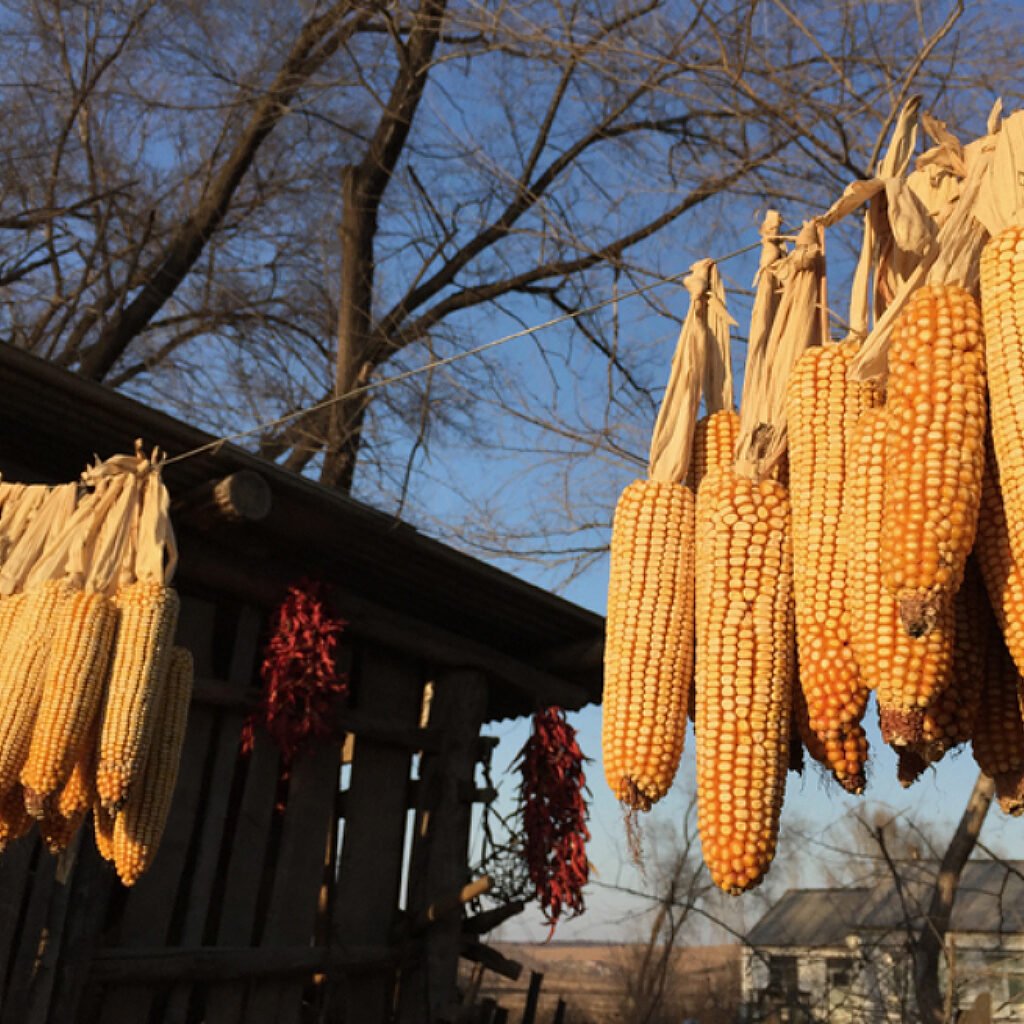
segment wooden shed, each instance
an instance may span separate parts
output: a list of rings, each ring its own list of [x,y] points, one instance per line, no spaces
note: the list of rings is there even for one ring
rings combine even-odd
[[[0,1024],[139,1024],[434,1021],[457,1020],[457,959],[473,950],[457,895],[466,882],[471,806],[491,795],[479,788],[475,767],[488,746],[480,727],[554,702],[572,710],[599,698],[602,618],[425,537],[402,522],[229,446],[167,467],[181,558],[176,584],[183,601],[178,641],[191,649],[198,670],[180,777],[163,845],[152,870],[128,891],[96,852],[87,827],[74,848],[57,861],[30,835],[0,855]],[[7,346],[0,346],[0,470],[8,480],[57,482],[75,479],[92,456],[131,451],[135,437],[176,455],[211,439],[190,426]],[[258,667],[265,623],[287,584],[305,575],[327,580],[347,626],[345,650],[353,698],[343,717],[352,762],[342,770],[342,743],[321,745],[297,762],[284,783],[276,750],[266,741],[239,757],[242,721],[258,697]],[[424,720],[424,688],[433,694]]]

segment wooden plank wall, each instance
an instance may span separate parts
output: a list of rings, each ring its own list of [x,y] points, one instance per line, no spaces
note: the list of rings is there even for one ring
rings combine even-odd
[[[184,594],[178,641],[193,650],[199,679],[216,681],[198,692],[191,711],[179,781],[163,845],[153,867],[132,890],[125,890],[95,851],[91,835],[84,831],[74,866],[62,883],[55,873],[55,861],[29,836],[0,856],[0,1024],[249,1024],[303,1024],[314,1021],[387,1021],[394,1010],[396,976],[403,958],[422,959],[419,939],[408,932],[403,873],[417,785],[411,777],[422,732],[419,722],[427,665],[378,644],[351,644],[352,720],[356,735],[349,787],[340,793],[341,745],[321,745],[282,778],[279,758],[265,739],[247,759],[237,755],[241,725],[252,698],[264,609]],[[339,813],[345,816],[340,840],[335,827]]]

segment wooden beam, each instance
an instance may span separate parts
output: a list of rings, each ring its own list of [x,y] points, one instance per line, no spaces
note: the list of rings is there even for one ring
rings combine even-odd
[[[385,946],[359,945],[333,948],[301,946],[277,947],[217,947],[106,949],[98,950],[92,960],[89,976],[91,982],[145,984],[185,981],[198,982],[221,982],[238,979],[296,976],[330,973],[348,974],[377,968],[396,962],[398,957],[396,950]]]
[[[526,905],[523,901],[515,900],[489,910],[483,911],[465,920],[462,925],[463,934],[479,936],[489,932],[511,918],[523,912]]]
[[[210,480],[189,491],[175,500],[171,508],[172,516],[193,526],[263,521],[270,513],[273,501],[270,486],[262,475],[252,470],[243,469],[219,479]]]
[[[584,689],[553,674],[526,664],[473,640],[382,607],[342,588],[333,590],[334,604],[346,619],[353,633],[416,656],[425,658],[439,666],[480,670],[494,680],[503,682],[543,703],[575,708],[583,706],[591,698]]]
[[[495,949],[474,939],[466,938],[462,941],[460,953],[462,959],[481,964],[484,968],[510,980],[517,981],[521,975],[524,966],[519,962],[506,957]]]

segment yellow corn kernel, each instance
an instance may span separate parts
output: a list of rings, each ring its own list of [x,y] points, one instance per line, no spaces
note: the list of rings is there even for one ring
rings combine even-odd
[[[193,666],[191,654],[183,648],[173,648],[168,679],[158,711],[159,729],[150,746],[139,784],[133,788],[124,807],[116,816],[113,832],[113,850],[116,869],[123,884],[130,887],[147,870],[156,855],[170,808],[179,767],[193,685]]]
[[[951,598],[961,583],[965,562],[973,545],[981,499],[986,421],[985,361],[980,312],[972,296],[958,285],[926,286],[916,292],[894,326],[888,358],[886,460],[881,553],[884,583],[898,603],[904,627],[911,636],[925,635],[937,622],[942,602]]]
[[[22,790],[19,784],[14,784],[0,799],[0,851],[4,850],[8,844],[20,838],[29,832],[33,823],[33,819],[25,809]]]
[[[974,757],[981,771],[994,780],[999,803],[1004,812],[1015,816],[1024,812],[1024,724],[1020,702],[1021,677],[1008,653],[1002,645],[998,645],[990,662],[991,667],[985,691],[980,702],[975,720],[972,747]]]
[[[700,555],[697,568],[696,755],[699,829],[704,858],[714,883],[727,892],[738,893],[759,884],[773,859],[789,758],[794,642],[789,498],[783,485],[771,480],[755,482],[725,467],[707,474],[698,495],[696,544]]]
[[[693,555],[694,499],[688,488],[672,483],[643,480],[633,482],[623,491],[615,511],[612,533],[604,669],[602,741],[605,776],[616,798],[634,808],[647,810],[669,790],[678,766],[684,741],[687,715],[686,706],[693,669]]]
[[[108,597],[94,592],[72,591],[62,600],[52,639],[53,649],[49,658],[42,690],[40,711],[34,724],[29,754],[19,776],[25,789],[26,806],[35,817],[42,817],[47,803],[67,781],[97,717],[105,686],[117,619],[117,609]]]
[[[62,602],[70,587],[65,581],[51,581],[25,595],[10,626],[0,658],[0,691],[5,697],[0,703],[0,794],[16,783],[29,752],[34,724],[39,708],[55,620]]]
[[[843,542],[846,552],[850,641],[864,684],[876,692],[883,740],[896,747],[922,742],[926,710],[950,683],[953,663],[954,629],[952,600],[943,598],[936,627],[924,636],[910,637],[903,628],[896,600],[883,585],[881,555],[886,434],[888,430],[887,409],[877,408],[866,411],[855,428],[849,462],[849,477],[843,509]]]
[[[789,486],[793,525],[793,568],[800,685],[806,702],[809,729],[818,739],[807,748],[822,747],[826,762],[841,785],[852,793],[863,790],[868,740],[861,724],[869,694],[850,645],[845,547],[840,541],[842,510],[848,483],[848,464],[854,431],[861,414],[880,403],[879,391],[873,385],[850,381],[847,374],[856,349],[855,343],[828,344],[808,350],[797,362],[787,387],[786,405],[789,445]]]
[[[140,581],[122,589],[116,599],[119,615],[112,666],[102,712],[97,773],[97,791],[100,802],[112,814],[122,807],[140,770],[153,733],[153,708],[159,702],[161,689],[167,677],[167,669],[177,623],[179,600],[174,590],[160,583]]]

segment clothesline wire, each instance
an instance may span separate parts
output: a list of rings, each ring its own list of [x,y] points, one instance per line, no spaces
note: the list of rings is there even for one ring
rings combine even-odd
[[[588,314],[664,285],[681,281],[691,270],[687,270],[667,276],[580,309],[569,312],[470,348],[390,376],[367,382],[339,395],[333,395],[329,398],[243,430],[216,438],[193,449],[165,459],[163,465],[170,465],[218,449],[224,445],[283,425],[293,420],[330,407],[336,404],[435,370],[498,347],[507,343]],[[717,264],[744,255],[761,246],[762,242],[758,241],[713,260]]]

